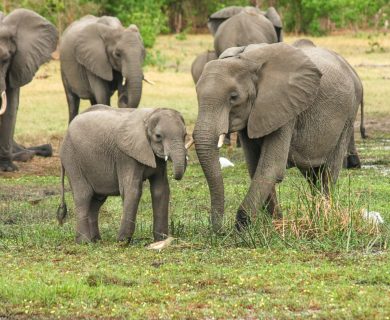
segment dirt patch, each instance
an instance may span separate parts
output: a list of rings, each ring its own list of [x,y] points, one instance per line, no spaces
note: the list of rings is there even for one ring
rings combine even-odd
[[[381,116],[383,117],[377,116],[373,116],[369,115],[371,116],[366,116],[365,121],[365,125],[367,134],[370,136],[370,132],[375,133],[390,133],[390,117],[388,116]],[[358,126],[360,126],[360,121],[359,119]]]
[[[46,158],[35,156],[31,161],[25,162],[15,162],[19,169],[18,171],[14,172],[0,172],[0,178],[17,178],[25,176],[60,176],[60,160],[58,154],[55,154],[54,156]]]
[[[27,201],[31,204],[34,205],[47,198],[53,196],[61,194],[61,188],[59,184],[56,186],[48,186],[40,187],[35,185],[32,188],[31,185],[26,185],[4,186],[0,186],[0,202],[15,201]],[[69,188],[65,188],[66,192],[70,190]]]

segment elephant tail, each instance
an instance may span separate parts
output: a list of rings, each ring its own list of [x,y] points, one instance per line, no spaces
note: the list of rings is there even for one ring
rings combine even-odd
[[[57,210],[57,219],[59,223],[59,225],[63,225],[63,223],[67,215],[67,206],[65,200],[65,189],[64,185],[65,175],[65,169],[62,163],[61,164],[61,202]]]
[[[368,134],[367,136],[366,131],[364,123],[364,94],[362,90],[362,97],[360,105],[361,107],[361,116],[360,131],[362,139],[364,139],[368,138]]]

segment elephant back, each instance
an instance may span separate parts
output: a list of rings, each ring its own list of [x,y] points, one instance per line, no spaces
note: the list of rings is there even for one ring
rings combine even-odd
[[[222,23],[219,28],[215,36],[214,46],[217,54],[219,56],[222,52],[231,47],[237,47],[246,46],[250,44],[269,43],[269,44],[278,42],[278,38],[273,25],[263,14],[259,14],[251,10],[244,10]]]

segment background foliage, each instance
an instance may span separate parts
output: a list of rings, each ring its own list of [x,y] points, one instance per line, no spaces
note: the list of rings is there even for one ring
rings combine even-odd
[[[1,6],[3,11],[8,12],[17,7],[29,8],[46,17],[55,24],[61,33],[68,24],[86,14],[102,15],[103,14],[117,16],[125,26],[133,23],[139,25],[146,47],[153,47],[157,34],[172,32],[180,33],[195,32],[207,32],[206,24],[208,16],[221,8],[232,5],[254,5],[264,10],[271,5],[275,7],[282,17],[286,32],[304,33],[312,35],[322,35],[340,29],[351,29],[355,31],[368,28],[387,31],[389,22],[390,10],[390,0],[254,0],[102,0],[24,0],[20,1],[10,0],[3,0]]]

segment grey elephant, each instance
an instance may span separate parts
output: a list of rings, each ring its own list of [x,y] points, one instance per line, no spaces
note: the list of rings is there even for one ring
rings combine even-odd
[[[105,16],[99,18],[89,15],[72,23],[65,31],[61,40],[60,49],[61,74],[69,109],[69,122],[78,114],[80,99],[89,99],[92,105],[96,103],[110,105],[110,100],[115,91],[118,91],[118,106],[136,108],[139,104],[142,93],[142,83],[144,79],[142,67],[145,56],[143,41],[137,26],[131,25],[127,28],[123,27],[117,18]]]
[[[214,38],[214,48],[216,56],[218,56],[227,49],[231,47],[246,46],[246,45],[264,43],[274,43],[282,41],[282,23],[279,15],[273,7],[268,8],[266,13],[254,7],[246,7],[232,6],[223,9],[211,15],[208,22],[208,27]],[[230,133],[225,138],[225,144],[230,144]],[[241,144],[237,138],[238,146]]]
[[[1,95],[0,122],[0,171],[13,171],[18,169],[12,160],[19,160],[24,161],[29,159],[36,154],[44,156],[50,156],[52,152],[50,145],[45,145],[28,148],[21,146],[14,141],[14,134],[19,100],[20,88],[30,82],[41,65],[51,59],[51,54],[56,48],[58,37],[55,27],[43,17],[32,11],[24,9],[16,9],[5,17],[1,12],[0,19],[0,57],[1,61],[0,72],[0,91]]]
[[[280,17],[272,6],[265,12],[253,7],[230,6],[216,12],[209,17],[208,27],[212,35],[215,36],[214,44],[215,50],[209,50],[198,55],[192,64],[191,71],[195,85],[201,74],[206,63],[217,58],[226,48],[247,45],[254,43],[273,43],[282,41],[282,23]],[[230,20],[233,16],[235,18]]]
[[[262,43],[274,43],[282,41],[282,24],[279,16],[275,9],[271,6],[265,13],[254,7],[228,7],[211,15],[209,19],[208,26],[210,31],[214,36],[214,48],[218,56],[224,51],[231,47],[243,46],[251,44]]]
[[[143,181],[149,179],[153,211],[153,232],[155,241],[166,237],[168,233],[168,219],[169,189],[166,160],[171,159],[173,163],[173,174],[175,179],[179,180],[183,177],[187,163],[187,152],[184,142],[186,134],[185,123],[180,113],[171,109],[117,109],[102,105],[98,105],[90,108],[78,116],[71,122],[61,147],[60,154],[62,165],[62,201],[56,215],[61,225],[67,212],[64,196],[64,171],[67,175],[72,189],[75,204],[76,226],[76,239],[78,243],[94,241],[100,239],[98,224],[98,212],[108,196],[121,195],[123,202],[123,214],[118,237],[119,241],[129,241],[134,233],[137,209],[142,192]]]
[[[318,186],[325,194],[329,194],[329,189],[336,183],[353,130],[353,125],[359,106],[363,98],[363,90],[357,76],[340,56],[328,50],[310,45],[296,47],[282,43],[273,44],[251,45],[246,47],[232,48],[224,52],[219,59],[208,63],[196,86],[199,108],[198,116],[193,134],[197,154],[209,186],[211,201],[211,220],[215,231],[221,230],[224,211],[224,186],[218,159],[218,149],[222,144],[224,135],[230,132],[238,132],[242,143],[251,181],[248,192],[237,210],[236,223],[238,229],[246,225],[265,206],[271,214],[280,215],[280,210],[276,199],[275,184],[282,181],[287,166],[295,166],[301,171],[312,187]]]

